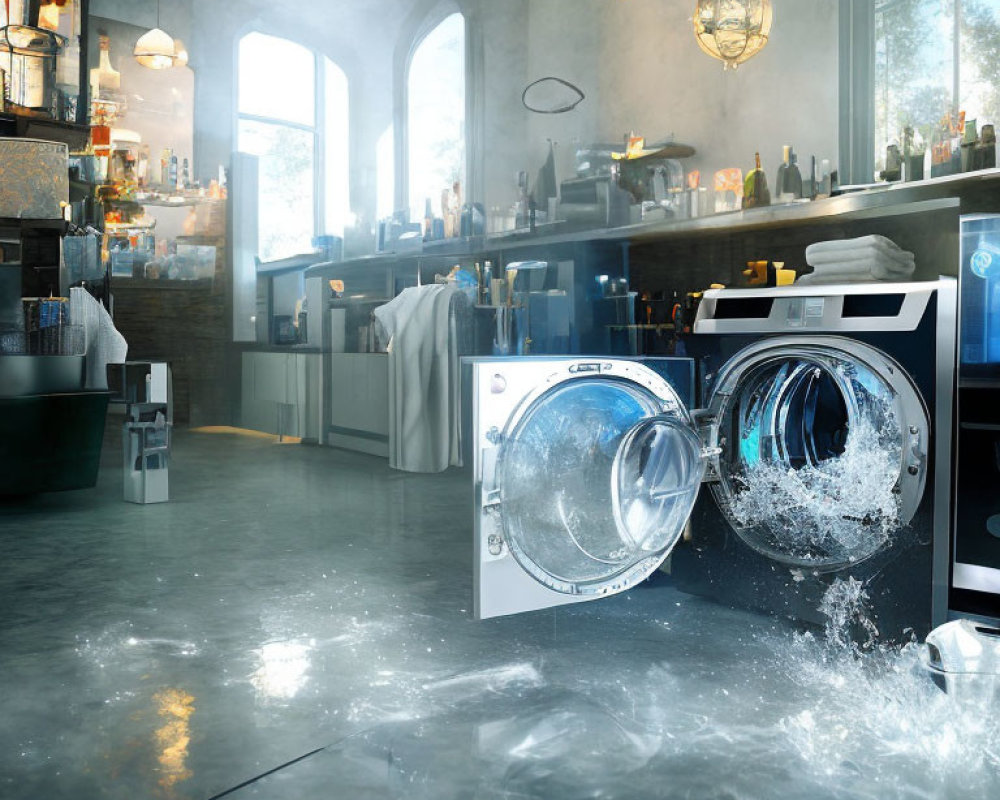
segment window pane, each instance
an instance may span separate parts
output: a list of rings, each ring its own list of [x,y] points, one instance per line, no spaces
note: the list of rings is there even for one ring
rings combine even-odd
[[[349,102],[347,77],[339,67],[328,59],[324,58],[325,76],[325,230],[326,234],[342,236],[350,213],[349,138]]]
[[[376,143],[376,165],[377,197],[376,201],[377,219],[381,220],[392,215],[395,208],[395,184],[394,129],[391,123],[383,132]]]
[[[409,187],[411,220],[423,220],[425,199],[430,197],[435,215],[441,215],[440,202],[441,194],[459,180],[464,188],[465,142],[465,92],[464,17],[455,13],[444,20],[418,46],[412,58],[408,78],[408,95]]]
[[[293,255],[312,251],[311,242],[314,232],[314,134],[282,125],[240,119],[238,150],[260,156],[259,197],[259,259],[269,261]]]
[[[980,127],[983,123],[1000,124],[1000,46],[1000,0],[963,0],[961,26],[961,81],[960,100],[961,108],[967,111],[967,119],[976,119]]]
[[[240,113],[274,118],[311,126],[315,124],[315,58],[310,50],[287,40],[258,33],[250,33],[242,38],[239,45],[238,108]]]
[[[903,127],[912,126],[929,146],[943,119],[954,107],[953,45],[954,23],[953,4],[934,0],[902,0],[884,4],[876,10],[875,127],[875,160],[877,172],[884,167],[887,144],[901,144]]]

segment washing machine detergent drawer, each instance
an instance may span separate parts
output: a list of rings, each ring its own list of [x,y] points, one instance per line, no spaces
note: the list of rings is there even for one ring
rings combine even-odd
[[[851,569],[883,552],[905,527],[921,501],[926,477],[929,422],[919,394],[896,363],[873,348],[847,339],[775,337],[743,349],[720,370],[704,409],[691,409],[689,391],[682,396],[670,371],[690,374],[690,360],[556,359],[474,360],[471,375],[475,494],[476,617],[485,618],[594,599],[626,590],[647,578],[678,546],[704,484],[700,505],[712,504],[723,526],[749,554],[785,571],[821,575]]]

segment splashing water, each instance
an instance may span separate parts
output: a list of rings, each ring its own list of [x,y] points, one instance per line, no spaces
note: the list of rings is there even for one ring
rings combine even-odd
[[[963,703],[940,691],[926,674],[920,656],[920,646],[911,642],[899,648],[878,645],[860,657],[855,648],[837,650],[807,634],[794,637],[784,648],[786,677],[815,702],[783,718],[778,725],[811,773],[833,781],[866,785],[870,792],[866,797],[957,798],[994,796],[1000,777],[1000,718],[993,712],[998,698],[988,705]]]
[[[825,633],[827,644],[837,650],[856,653],[871,650],[878,640],[879,632],[875,622],[871,619],[869,602],[870,598],[863,583],[852,577],[845,579],[836,578],[824,594],[819,609],[827,618]]]
[[[796,470],[776,461],[764,461],[734,477],[737,490],[730,509],[738,524],[744,528],[741,534],[751,545],[770,553],[777,553],[794,563],[836,566],[859,562],[884,548],[900,525],[900,500],[895,490],[900,466],[900,434],[894,418],[890,413],[878,427],[867,416],[859,419],[850,431],[843,454]]]

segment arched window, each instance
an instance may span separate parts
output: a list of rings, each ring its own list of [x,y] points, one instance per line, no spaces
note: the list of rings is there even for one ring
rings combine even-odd
[[[410,219],[415,221],[424,219],[426,200],[430,200],[433,213],[441,217],[441,192],[451,189],[457,181],[465,191],[465,22],[462,14],[456,13],[447,17],[422,39],[413,52],[407,75],[407,151]]]
[[[349,212],[349,179],[348,88],[346,74],[333,62],[291,41],[255,32],[240,38],[238,56],[238,95],[237,150],[260,157],[258,205],[259,221],[258,256],[263,262],[311,251],[313,237],[320,234],[342,235]]]

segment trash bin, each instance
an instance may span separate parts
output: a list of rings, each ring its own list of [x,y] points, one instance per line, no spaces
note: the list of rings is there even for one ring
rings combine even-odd
[[[122,364],[109,364],[107,370],[112,402],[126,405],[126,412],[122,430],[123,442],[123,496],[126,501],[140,504],[166,502],[169,498],[169,462],[172,422],[172,380],[169,365],[165,362],[126,362]]]

